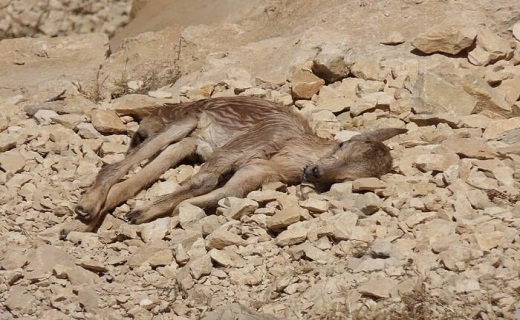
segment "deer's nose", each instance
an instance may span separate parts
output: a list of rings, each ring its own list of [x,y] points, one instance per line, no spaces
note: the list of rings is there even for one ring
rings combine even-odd
[[[319,166],[317,165],[313,165],[306,167],[304,170],[304,177],[303,175],[304,180],[308,181],[312,181],[321,178],[323,174]]]

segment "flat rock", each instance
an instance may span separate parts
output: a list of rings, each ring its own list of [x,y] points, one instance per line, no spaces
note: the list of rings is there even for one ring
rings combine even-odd
[[[385,79],[387,72],[382,68],[380,63],[378,60],[367,58],[358,58],[355,62],[351,68],[351,73],[356,77],[361,79],[368,80],[382,81]]]
[[[247,320],[278,320],[278,318],[272,315],[266,313],[262,313],[258,312],[239,303],[233,303],[231,304],[222,306],[210,312],[208,312],[202,320],[213,320],[234,319],[239,315],[240,319]]]
[[[292,76],[290,80],[291,84],[291,89],[292,95],[294,99],[310,99],[313,95],[318,93],[320,89],[324,86],[325,82],[323,79],[321,79],[312,73],[308,71],[300,70],[295,72]]]
[[[471,115],[477,106],[477,99],[472,94],[465,91],[461,84],[460,76],[455,77],[429,72],[421,72],[419,76],[414,88],[416,89],[421,100],[431,108],[433,114],[440,113],[445,113],[457,116]],[[452,100],[454,96],[458,97],[457,101]]]
[[[421,34],[410,43],[419,51],[429,54],[434,53],[445,53],[455,55],[472,45],[477,35],[475,28],[469,27],[458,27],[454,26],[440,27],[438,26]]]
[[[500,138],[510,131],[519,127],[520,127],[520,117],[513,117],[515,118],[507,119],[491,120],[491,121],[486,129],[483,134],[483,138],[490,140],[492,140]]]
[[[487,65],[501,59],[505,59],[512,56],[513,51],[508,42],[488,29],[484,28],[479,28],[476,38],[476,47],[468,53],[468,60],[473,64],[479,66]]]
[[[58,116],[58,113],[52,110],[40,109],[33,116],[39,125],[50,125],[52,122],[54,117]]]
[[[135,117],[141,119],[155,111],[159,107],[168,102],[170,103],[179,102],[167,99],[159,99],[151,97],[147,95],[137,94],[128,94],[116,99],[111,102],[110,107],[113,110],[117,112],[117,114],[124,116],[130,116]]]
[[[0,166],[4,171],[12,173],[16,173],[21,172],[25,165],[26,161],[22,154],[16,150],[11,150],[0,153]]]
[[[183,229],[187,229],[205,217],[206,217],[204,210],[199,207],[193,205],[188,203],[184,203],[179,206],[179,223]]]
[[[386,188],[386,183],[379,179],[374,177],[371,177],[367,178],[363,178],[357,179],[352,182],[352,191],[373,191]]]
[[[142,246],[131,256],[129,258],[127,262],[130,267],[135,268],[140,266],[144,264],[148,264],[153,267],[162,266],[168,265],[172,263],[173,259],[173,255],[172,251],[169,247],[167,242],[161,240],[157,240],[146,244]]]
[[[163,218],[160,218],[143,225],[140,231],[141,237],[145,243],[151,242],[157,240],[162,240],[166,235],[169,231],[170,227],[170,222],[171,218],[167,217]]]
[[[22,250],[18,249],[9,249],[3,256],[0,260],[0,267],[5,270],[11,270],[19,268],[21,268],[27,264],[28,260],[27,256]]]
[[[267,225],[270,230],[277,230],[282,229],[296,222],[300,221],[301,217],[301,210],[295,197],[287,196],[279,199],[282,208],[276,211],[274,215],[268,218]]]
[[[194,279],[200,279],[202,276],[210,274],[213,268],[212,262],[209,254],[205,254],[203,255],[198,257],[189,262],[189,267],[192,275]]]
[[[219,211],[225,216],[233,219],[240,220],[241,216],[248,215],[254,212],[259,206],[257,202],[253,200],[245,198],[227,197],[219,201],[219,207],[220,205]]]
[[[458,164],[459,160],[457,156],[453,154],[452,156],[448,155],[440,154],[419,154],[414,161],[414,166],[421,170],[425,172],[432,171],[438,171],[443,172],[451,166]]]
[[[517,41],[520,41],[520,22],[516,22],[513,26],[512,28],[513,36],[515,37]]]
[[[238,235],[226,230],[221,228],[216,230],[209,235],[207,239],[208,243],[207,245],[209,248],[222,249],[230,245],[235,245],[242,246],[246,244],[245,240]]]
[[[483,142],[476,139],[470,138],[450,138],[442,142],[442,145],[446,147],[455,153],[464,157],[480,159],[491,159],[497,156],[498,154],[495,148],[486,144]]]
[[[96,109],[91,111],[90,115],[92,124],[97,131],[103,134],[126,134],[126,127],[115,112],[116,111],[110,110],[102,110]]]
[[[363,295],[375,298],[388,298],[396,295],[397,286],[397,282],[390,278],[381,278],[369,280],[363,283],[358,287],[357,291]]]
[[[243,267],[246,265],[246,261],[233,250],[225,250],[211,249],[209,252],[210,258],[218,264],[225,267]]]
[[[310,199],[299,201],[299,205],[304,208],[309,210],[310,212],[321,213],[326,212],[329,208],[329,202],[328,202],[324,200],[312,198],[308,198]]]
[[[330,83],[346,77],[350,71],[349,69],[353,62],[351,48],[343,43],[326,43],[318,48],[320,49],[317,55],[314,57],[312,69],[313,73],[322,79],[327,83]]]
[[[17,314],[28,314],[32,313],[34,308],[37,301],[33,295],[28,292],[26,286],[17,285],[10,288],[8,297],[5,303],[6,307],[10,310]]]
[[[293,227],[295,228],[290,228],[284,231],[277,236],[276,241],[277,245],[282,246],[286,246],[298,244],[304,242],[306,239],[308,230],[302,227]]]

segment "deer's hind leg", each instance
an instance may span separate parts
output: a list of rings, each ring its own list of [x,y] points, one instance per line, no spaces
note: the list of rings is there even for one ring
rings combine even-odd
[[[174,213],[177,213],[179,207],[184,203],[188,203],[203,208],[211,208],[216,207],[221,199],[228,197],[237,197],[241,198],[246,196],[250,192],[259,188],[264,184],[268,182],[281,181],[280,177],[276,171],[265,160],[264,164],[259,161],[258,163],[247,165],[238,170],[229,180],[225,185],[206,194],[183,201],[175,209]]]
[[[165,171],[174,166],[187,157],[195,153],[196,147],[196,138],[185,138],[178,142],[169,146],[157,156],[154,160],[147,164],[144,168],[134,175],[127,179],[114,185],[109,191],[103,208],[97,216],[85,223],[78,221],[74,221],[74,223],[70,223],[62,229],[61,234],[63,240],[70,231],[90,232],[95,230],[99,227],[107,213],[133,196],[138,193],[141,189],[158,180]]]
[[[179,141],[188,135],[191,131],[195,129],[198,121],[196,117],[187,117],[171,124],[161,132],[155,136],[151,137],[131,150],[125,159],[119,162],[106,166],[100,170],[93,184],[80,201],[75,210],[79,217],[85,220],[95,220],[96,216],[100,213],[106,201],[108,193],[112,186],[122,179],[129,170],[135,165],[146,159],[149,159],[173,142]]]

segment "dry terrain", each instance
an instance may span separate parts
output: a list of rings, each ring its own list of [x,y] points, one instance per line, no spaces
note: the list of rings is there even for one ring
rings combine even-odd
[[[131,1],[46,1],[28,8],[28,1],[0,0],[0,43],[0,319],[304,319],[518,319],[520,307],[520,5],[518,0],[489,1],[421,0],[297,1],[265,0],[172,1],[153,0]],[[59,236],[61,228],[75,222],[73,208],[102,166],[123,159],[142,108],[173,102],[237,95],[260,96],[301,112],[320,136],[346,140],[359,132],[386,127],[407,128],[409,132],[387,141],[395,158],[393,171],[381,177],[334,184],[328,192],[317,193],[311,185],[266,184],[243,199],[226,197],[212,213],[191,205],[182,207],[178,216],[163,218],[137,226],[126,223],[124,214],[150,199],[168,193],[198,170],[200,163],[186,163],[168,170],[161,179],[109,215],[96,233],[71,232],[63,241]]]

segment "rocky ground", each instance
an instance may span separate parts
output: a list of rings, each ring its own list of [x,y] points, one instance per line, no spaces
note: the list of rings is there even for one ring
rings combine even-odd
[[[130,20],[131,0],[57,0],[53,1],[45,0],[36,0],[32,1],[22,0],[0,0],[0,39],[11,38],[41,36],[53,37],[74,34],[83,34],[95,32],[103,32],[111,36],[118,29],[127,24]]]
[[[311,1],[292,4],[267,0],[244,21],[207,26],[175,27],[125,40],[120,51],[109,55],[109,40],[104,34],[32,39],[12,39],[0,41],[0,244],[0,319],[118,319],[128,317],[146,319],[514,319],[520,308],[520,188],[520,6],[516,1],[459,3],[448,1],[404,1],[398,4],[365,0],[348,7],[341,1]],[[388,141],[395,159],[395,170],[379,179],[371,178],[336,184],[326,193],[316,193],[311,185],[288,186],[271,183],[241,199],[225,198],[214,213],[191,206],[181,208],[180,214],[141,225],[129,225],[122,218],[133,206],[170,191],[197,170],[198,164],[185,164],[167,171],[159,181],[108,216],[97,233],[72,232],[62,241],[58,232],[74,218],[73,207],[102,165],[123,159],[131,134],[139,126],[135,119],[144,106],[230,95],[258,95],[298,110],[321,136],[345,140],[357,132],[384,127],[408,128],[408,133]]]

